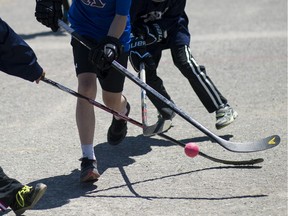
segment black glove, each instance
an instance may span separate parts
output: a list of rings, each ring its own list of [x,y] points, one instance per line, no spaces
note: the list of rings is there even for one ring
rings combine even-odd
[[[119,40],[118,39],[113,37],[107,36],[95,47],[92,48],[89,53],[89,61],[96,65],[99,70],[101,71],[105,71],[109,69],[110,68],[113,61],[118,59],[122,52],[123,47]]]
[[[155,70],[156,69],[156,65],[151,55],[146,49],[146,41],[139,37],[132,37],[131,39],[130,48],[129,59],[132,66],[136,72],[139,72],[140,70],[140,64],[143,63],[145,64],[145,67],[151,70]]]
[[[58,29],[59,28],[58,23],[58,19],[62,19],[63,16],[62,11],[62,0],[36,0],[36,3],[35,16],[37,20],[38,21],[44,25],[52,29],[52,31],[56,32]]]
[[[163,30],[159,24],[155,23],[151,23],[147,24],[142,24],[133,26],[133,33],[138,36],[142,36],[145,40],[147,45],[150,45],[154,43],[160,42],[167,37],[167,31]]]

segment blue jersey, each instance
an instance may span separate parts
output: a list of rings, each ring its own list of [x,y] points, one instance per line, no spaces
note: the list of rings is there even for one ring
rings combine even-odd
[[[71,23],[71,27],[77,32],[82,35],[90,37],[97,41],[101,41],[108,33],[111,24],[116,14],[123,16],[127,16],[127,22],[125,30],[120,38],[120,42],[124,45],[124,50],[128,51],[129,47],[131,26],[130,25],[130,17],[129,12],[131,4],[131,0],[74,0],[70,8],[69,13],[69,22]]]
[[[33,81],[37,80],[42,74],[43,70],[39,64],[38,64],[36,56],[32,49],[28,46],[20,36],[14,32],[10,26],[0,18],[0,70],[10,75],[16,76],[22,78],[26,80]]]

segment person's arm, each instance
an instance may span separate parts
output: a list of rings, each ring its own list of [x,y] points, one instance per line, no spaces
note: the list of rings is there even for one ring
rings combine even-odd
[[[99,68],[100,70],[105,71],[110,68],[113,61],[118,59],[121,54],[123,50],[123,46],[119,39],[122,35],[126,27],[130,8],[131,4],[131,0],[117,0],[116,3],[116,8],[115,15],[111,24],[110,25],[107,35],[96,47],[91,49],[89,53],[89,60]]]
[[[91,50],[89,56],[89,60],[94,64],[96,64],[99,69],[103,71],[108,69],[111,67],[111,63],[113,60],[117,60],[120,55],[121,55],[122,49],[122,45],[119,40],[125,29],[127,20],[127,16],[123,16],[116,14],[110,26],[107,36],[102,40],[98,46]]]
[[[124,16],[116,14],[110,26],[109,31],[107,35],[108,36],[113,37],[119,39],[123,33],[125,29],[127,20],[127,16]]]
[[[43,71],[42,67],[38,64],[36,55],[29,45],[17,34],[13,30],[7,23],[0,19],[0,70],[10,75],[16,76],[22,78],[26,80],[39,82],[40,78],[42,77]]]
[[[35,15],[37,21],[50,28],[55,32],[59,29],[58,23],[58,19],[62,19],[63,15],[62,10],[62,6],[63,0],[36,0]]]

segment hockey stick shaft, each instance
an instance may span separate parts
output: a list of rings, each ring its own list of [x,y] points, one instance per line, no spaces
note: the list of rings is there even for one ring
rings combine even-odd
[[[141,105],[142,121],[143,125],[147,125],[147,112],[146,95],[146,90],[142,88],[141,89]],[[140,70],[139,75],[141,80],[145,82],[146,78],[146,75],[144,65],[145,64],[141,63],[140,68]]]
[[[213,133],[191,117],[186,113],[176,106],[174,103],[163,96],[155,90],[135,76],[119,63],[113,60],[112,65],[113,67],[128,78],[137,85],[142,88],[149,92],[164,103],[174,111],[185,120],[191,124],[217,143],[226,149],[233,152],[240,152],[244,153],[247,152],[251,152],[262,151],[277,146],[280,142],[280,137],[277,135],[270,136],[266,138],[262,139],[258,141],[250,142],[238,143],[225,140]],[[66,24],[62,20],[58,20],[58,25],[68,32],[71,36],[82,44],[90,50],[91,50],[91,46],[89,42],[85,40],[85,39]]]
[[[148,126],[147,113],[147,108],[146,99],[147,101],[146,93],[145,89],[141,88],[141,112],[143,128],[143,135],[146,136],[148,135],[149,136],[157,134],[162,133],[169,130],[172,126],[172,121],[167,119],[159,118],[158,117],[158,121],[153,125]],[[144,63],[141,63],[140,66],[140,70],[139,75],[140,79],[144,82],[146,81],[146,76],[145,67]]]

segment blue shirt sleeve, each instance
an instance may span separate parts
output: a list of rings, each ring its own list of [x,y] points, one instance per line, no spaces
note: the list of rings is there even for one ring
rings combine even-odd
[[[131,4],[131,0],[116,0],[116,14],[124,16],[128,16],[129,14]]]
[[[36,56],[34,52],[24,40],[17,34],[13,30],[9,25],[0,18],[0,70],[10,75],[16,76],[32,82],[38,79],[41,75],[43,71],[42,67],[38,64]]]

